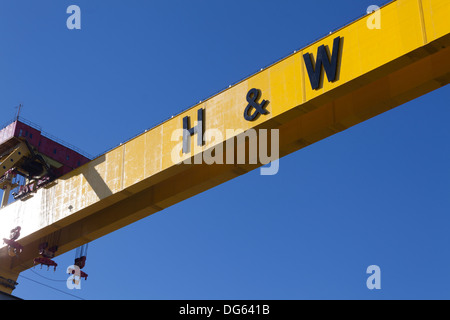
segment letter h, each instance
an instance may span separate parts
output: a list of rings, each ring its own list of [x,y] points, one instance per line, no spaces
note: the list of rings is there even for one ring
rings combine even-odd
[[[203,137],[204,129],[203,120],[204,114],[204,110],[202,107],[200,110],[199,108],[197,115],[198,115],[197,124],[194,128],[190,128],[190,117],[188,116],[184,117],[183,120],[183,154],[190,153],[190,137],[195,134],[197,134],[197,145],[199,146],[203,146],[204,142]]]

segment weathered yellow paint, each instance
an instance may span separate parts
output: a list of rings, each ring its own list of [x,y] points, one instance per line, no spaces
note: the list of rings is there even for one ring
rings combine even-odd
[[[450,8],[448,0],[419,0],[419,4],[423,10],[424,33],[426,34],[427,41],[431,42],[436,40],[447,35],[448,34],[446,30],[448,28],[450,13]]]
[[[172,151],[177,148],[182,161],[191,158],[197,153],[208,152],[211,147],[225,143],[225,130],[276,128],[280,130],[280,157],[293,152],[449,83],[450,79],[450,17],[450,2],[445,0],[397,0],[381,8],[382,24],[381,29],[368,30],[364,17],[314,43],[148,131],[59,179],[56,185],[38,191],[33,198],[24,202],[17,202],[0,210],[0,239],[19,223],[22,227],[21,243],[25,246],[20,263],[7,257],[6,248],[0,248],[0,276],[17,274],[30,266],[41,240],[56,232],[59,236],[59,254],[86,243],[260,166],[262,164],[177,164],[172,162]],[[327,45],[331,52],[334,38],[342,37],[340,65],[337,81],[330,84],[323,73],[323,85],[317,90],[312,90],[303,59],[304,53],[311,53],[316,59],[317,49],[320,45]],[[183,129],[183,117],[191,116],[191,126],[196,126],[198,108],[205,109],[205,129],[217,129],[223,133],[223,141],[212,140],[199,148],[196,144],[196,137],[191,138],[192,155],[181,155],[181,136],[173,138],[173,131]],[[269,100],[268,113],[251,123],[243,118],[247,92],[253,88],[261,89],[263,99]]]

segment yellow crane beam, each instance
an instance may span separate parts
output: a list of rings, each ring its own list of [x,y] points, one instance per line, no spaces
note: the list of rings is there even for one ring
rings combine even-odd
[[[377,13],[381,15],[381,29],[369,28],[367,21],[370,16],[363,17],[278,62],[116,148],[62,177],[51,187],[38,190],[30,199],[14,203],[0,210],[0,239],[18,225],[22,226],[20,242],[24,249],[19,257],[9,258],[6,246],[0,248],[0,277],[15,280],[20,272],[31,267],[39,245],[43,238],[58,239],[58,255],[66,252],[231,179],[261,166],[261,161],[242,163],[210,164],[203,162],[197,165],[194,157],[216,152],[215,156],[236,160],[235,152],[240,151],[238,142],[231,149],[219,148],[255,129],[279,129],[279,156],[281,157],[341,131],[449,83],[450,77],[450,2],[446,0],[397,0],[386,5]],[[223,134],[198,146],[198,136],[211,128]],[[185,137],[174,135],[176,131],[184,128],[190,131]],[[247,151],[251,148],[250,144],[242,139]],[[191,165],[179,162],[191,158]],[[0,289],[7,292],[13,290],[0,285]]]

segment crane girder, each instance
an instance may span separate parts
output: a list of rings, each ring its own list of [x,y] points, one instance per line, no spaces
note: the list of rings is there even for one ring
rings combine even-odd
[[[19,260],[8,257],[6,247],[0,247],[0,276],[15,281],[18,274],[31,266],[42,238],[58,233],[58,255],[66,252],[186,199],[261,166],[261,161],[241,163],[195,163],[195,157],[207,154],[225,158],[238,149],[237,144],[231,149],[216,147],[225,145],[254,129],[260,139],[262,130],[279,130],[279,158],[289,154],[448,84],[450,80],[450,3],[446,0],[396,0],[380,8],[382,20],[381,29],[368,28],[367,16],[361,18],[296,52],[185,111],[59,178],[53,187],[39,189],[29,200],[16,202],[0,210],[0,238],[19,223],[22,229],[21,243],[24,248]],[[203,139],[210,128],[222,133],[221,137],[214,140]],[[0,286],[0,290],[11,291],[10,288]],[[180,136],[173,134],[178,130],[183,131]],[[232,130],[230,135],[224,134],[228,130]],[[173,154],[179,158],[174,162]]]

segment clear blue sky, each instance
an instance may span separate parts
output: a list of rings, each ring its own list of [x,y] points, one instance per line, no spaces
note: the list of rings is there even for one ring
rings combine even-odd
[[[448,250],[450,239],[450,150],[449,109],[450,87],[445,87],[281,159],[279,173],[274,176],[260,176],[258,170],[237,178],[91,243],[85,271],[90,275],[81,290],[67,291],[65,268],[73,263],[75,252],[70,252],[56,259],[59,266],[56,272],[37,269],[24,272],[14,294],[25,299],[77,299],[26,279],[31,279],[85,299],[407,299],[450,298],[450,261]],[[15,115],[14,105],[25,104],[22,116],[42,126],[44,130],[92,154],[97,155],[181,111],[364,14],[368,6],[386,2],[377,0],[352,1],[234,0],[101,1],[73,0],[18,0],[0,2],[0,106],[4,123]],[[73,4],[80,6],[82,13],[82,30],[66,29],[67,7]],[[380,265],[382,290],[371,291],[366,288],[366,267]],[[264,194],[263,201],[252,200],[255,194]]]

